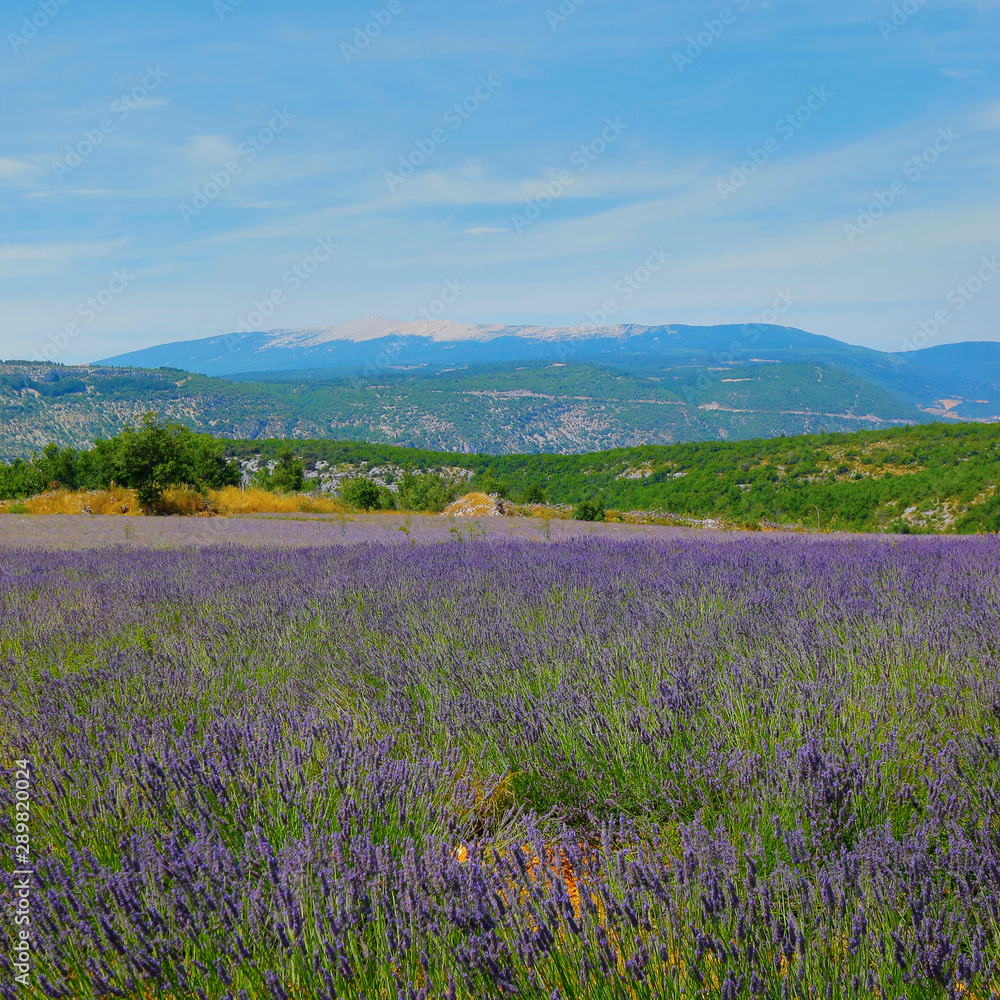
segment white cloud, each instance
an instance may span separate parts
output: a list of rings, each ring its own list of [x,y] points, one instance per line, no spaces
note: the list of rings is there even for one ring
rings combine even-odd
[[[182,150],[185,156],[193,161],[210,166],[215,166],[237,156],[238,152],[237,147],[228,136],[220,134],[203,134],[189,137]]]
[[[6,244],[0,245],[0,279],[50,274],[60,272],[75,261],[104,257],[128,241],[119,240],[111,242],[65,242],[41,244]]]
[[[136,102],[132,103],[131,108],[141,110],[148,110],[168,105],[172,102],[167,98],[161,97],[155,98],[146,98]]]
[[[0,182],[7,181],[18,181],[26,179],[30,176],[35,173],[37,168],[31,164],[23,161],[7,157],[0,157]]]

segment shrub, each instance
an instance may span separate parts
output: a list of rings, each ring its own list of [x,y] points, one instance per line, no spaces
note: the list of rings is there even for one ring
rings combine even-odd
[[[483,473],[475,477],[472,484],[475,490],[491,495],[495,495],[505,499],[508,497],[510,488],[506,482],[496,477],[491,469],[487,468]]]
[[[541,485],[537,483],[532,483],[526,488],[521,497],[521,503],[526,504],[541,504],[546,502],[546,497],[545,492]]]
[[[282,494],[301,492],[304,486],[304,469],[301,460],[296,458],[290,446],[285,445],[279,453],[276,464],[273,469],[269,471],[265,463],[254,477],[254,483],[262,489]]]
[[[605,509],[603,501],[599,499],[582,500],[574,507],[573,514],[573,519],[584,521],[605,521]]]
[[[369,478],[361,476],[343,482],[340,488],[340,494],[345,503],[359,510],[372,510],[381,508],[381,500],[379,486]]]
[[[440,512],[458,496],[460,491],[459,484],[448,479],[437,473],[416,474],[408,472],[401,477],[397,499],[399,509],[413,511]]]

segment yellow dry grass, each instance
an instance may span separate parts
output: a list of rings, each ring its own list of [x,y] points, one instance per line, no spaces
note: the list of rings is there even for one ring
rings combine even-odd
[[[135,491],[118,487],[103,491],[78,491],[56,490],[21,500],[0,501],[0,512],[21,512],[40,515],[45,514],[80,514],[84,513],[126,515],[138,515],[142,513]]]
[[[249,488],[243,491],[236,487],[227,487],[221,490],[209,491],[209,497],[218,513],[226,515],[257,513],[331,513],[336,514],[349,512],[350,508],[338,499],[297,494],[281,495],[255,488]]]
[[[236,487],[208,491],[207,495],[189,487],[177,487],[165,490],[155,510],[156,514],[186,516],[234,515],[260,513],[345,513],[350,509],[337,499],[297,494],[281,495],[254,488],[243,491]],[[83,491],[54,490],[34,497],[18,500],[0,501],[0,513],[27,513],[37,515],[59,514],[68,515],[90,514],[97,515],[142,515],[143,511],[134,490],[115,486],[107,490]]]

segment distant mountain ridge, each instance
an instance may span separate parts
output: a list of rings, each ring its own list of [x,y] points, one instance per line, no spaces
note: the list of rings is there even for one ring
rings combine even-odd
[[[705,368],[690,364],[634,370],[589,361],[500,363],[442,371],[381,372],[377,377],[331,377],[320,369],[311,380],[293,372],[229,379],[186,373],[175,368],[145,369],[0,362],[0,461],[31,455],[50,441],[79,448],[120,431],[149,410],[218,437],[260,440],[271,438],[337,438],[466,453],[575,453],[644,444],[773,437],[808,432],[878,429],[932,419],[886,390],[831,365],[763,362]]]
[[[1000,420],[1000,343],[988,342],[941,345],[908,352],[888,353],[857,346],[792,327],[758,324],[577,327],[514,326],[495,324],[468,325],[444,320],[409,322],[369,317],[327,327],[237,333],[160,345],[104,359],[96,364],[147,368],[170,367],[223,378],[253,379],[296,378],[313,381],[357,374],[367,378],[409,371],[433,373],[512,363],[599,363],[638,372],[695,364],[707,367],[775,362],[833,365],[890,393],[934,418]]]
[[[373,370],[435,364],[485,364],[519,360],[574,359],[604,360],[607,356],[644,356],[683,351],[732,353],[733,344],[748,357],[756,347],[774,350],[852,350],[848,344],[790,327],[767,325],[728,325],[705,327],[678,325],[642,326],[632,324],[598,328],[488,325],[468,325],[445,321],[412,323],[372,318],[328,327],[236,333],[189,341],[173,342],[101,360],[97,364],[151,368],[169,366],[215,376],[321,368]]]

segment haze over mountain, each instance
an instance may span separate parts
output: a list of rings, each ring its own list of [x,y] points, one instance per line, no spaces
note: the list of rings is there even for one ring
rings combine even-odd
[[[224,375],[315,369],[359,369],[371,371],[441,364],[479,364],[521,360],[622,357],[636,358],[676,352],[729,352],[749,356],[758,348],[781,351],[822,349],[848,351],[853,349],[835,340],[788,327],[768,325],[695,327],[679,325],[587,327],[557,327],[460,324],[448,321],[404,322],[371,317],[327,327],[242,333],[165,344],[105,359],[97,363],[151,368],[165,365],[203,374]]]
[[[365,377],[407,372],[437,372],[519,362],[562,364],[592,362],[633,370],[696,365],[718,370],[718,366],[787,363],[831,364],[874,384],[932,416],[992,420],[1000,414],[1000,343],[947,344],[904,353],[884,353],[790,327],[765,324],[735,324],[714,326],[638,325],[557,327],[460,324],[445,320],[414,322],[368,317],[327,327],[240,333],[160,345],[102,360],[97,364],[149,368],[165,366],[208,375],[243,379],[332,379],[355,373]]]
[[[574,452],[651,443],[767,437],[961,419],[1000,421],[1000,343],[947,344],[904,354],[887,354],[778,325],[561,327],[407,323],[369,317],[361,321],[314,329],[262,331],[167,344],[81,367],[9,362],[0,366],[0,459],[30,454],[50,440],[79,446],[122,429],[150,409],[217,436],[251,439],[333,437],[469,453]]]

